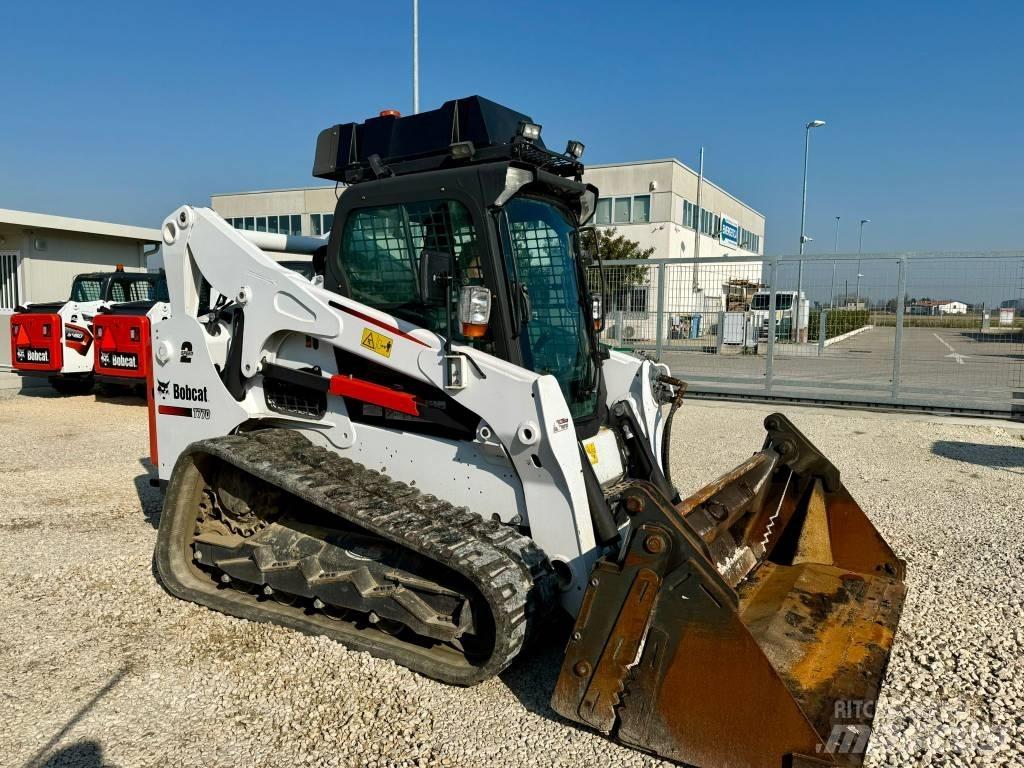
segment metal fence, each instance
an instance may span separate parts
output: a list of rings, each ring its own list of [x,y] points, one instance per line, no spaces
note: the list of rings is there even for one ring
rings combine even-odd
[[[919,407],[1024,415],[1024,252],[998,253],[916,253],[767,257],[754,261],[727,257],[606,262],[603,277],[606,318],[601,340],[612,347],[642,352],[668,364],[696,392],[836,402]]]

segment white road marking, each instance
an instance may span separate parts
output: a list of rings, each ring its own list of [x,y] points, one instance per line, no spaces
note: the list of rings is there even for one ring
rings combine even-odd
[[[969,357],[969,356],[957,353],[953,347],[936,333],[932,335],[952,353],[945,356],[947,357],[953,358],[958,364],[963,365],[963,360]]]

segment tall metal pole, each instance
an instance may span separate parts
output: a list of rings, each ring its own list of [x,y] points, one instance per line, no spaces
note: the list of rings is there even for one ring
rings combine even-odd
[[[856,294],[857,308],[859,308],[861,271],[861,259],[858,258],[857,266],[856,287]],[[861,219],[860,224],[858,252],[859,257],[862,253],[863,235],[863,228],[865,223],[869,223],[870,219]]]
[[[803,256],[806,237],[805,230],[805,225],[807,201],[808,175],[809,143],[809,139],[811,124],[809,123],[805,130],[805,149],[803,169],[803,185],[799,249],[799,254]]]
[[[692,288],[694,295],[694,302],[696,305],[696,294],[700,291],[699,282],[698,265],[700,249],[702,216],[702,191],[704,172],[704,149],[701,145],[699,155],[699,170],[696,201],[695,244],[694,257],[695,261],[692,267]]]
[[[830,289],[830,309],[834,308],[834,293],[837,261],[834,258],[833,262],[832,277]],[[834,253],[837,255],[839,251],[839,234],[840,216],[835,216],[836,223]]]
[[[413,110],[414,114],[418,114],[420,110],[419,105],[419,12],[418,14],[419,4],[418,0],[413,0]]]
[[[804,246],[807,239],[805,229],[807,198],[808,174],[809,142],[810,130],[825,125],[825,121],[819,120],[811,120],[805,127],[805,148],[803,178],[803,185],[800,232],[799,253],[802,257],[804,250]],[[801,326],[803,265],[803,260],[798,261],[798,281],[796,301],[797,305],[796,320],[796,325],[797,340],[799,340],[799,330]]]

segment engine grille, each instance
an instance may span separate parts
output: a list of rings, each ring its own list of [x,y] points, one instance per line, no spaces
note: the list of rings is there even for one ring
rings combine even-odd
[[[316,419],[322,419],[326,412],[326,396],[324,392],[278,380],[270,378],[263,381],[265,399],[269,409],[280,414]]]

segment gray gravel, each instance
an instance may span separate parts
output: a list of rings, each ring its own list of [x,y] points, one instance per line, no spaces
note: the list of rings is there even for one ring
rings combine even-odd
[[[500,677],[470,689],[450,688],[330,642],[223,616],[166,596],[153,579],[150,560],[161,497],[148,487],[146,411],[138,402],[19,395],[0,401],[0,699],[0,762],[6,765],[367,766],[651,766],[664,764],[558,721],[546,704],[558,672],[559,647],[541,648]],[[785,409],[844,471],[844,480],[897,551],[909,561],[909,593],[867,763],[871,765],[1024,765],[1024,608],[1021,586],[1024,563],[1024,433],[999,426],[827,410]],[[764,407],[690,402],[677,420],[676,481],[685,491],[709,480],[759,447]]]

